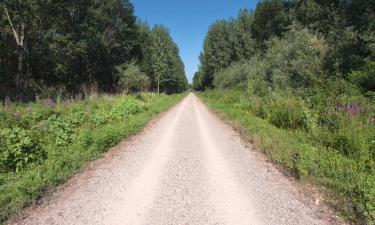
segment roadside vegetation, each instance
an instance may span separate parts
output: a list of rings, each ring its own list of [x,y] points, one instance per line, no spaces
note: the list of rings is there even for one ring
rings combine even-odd
[[[66,101],[55,103],[52,99],[28,104],[18,104],[7,101],[5,106],[0,107],[0,223],[5,221],[9,215],[13,214],[23,207],[35,201],[51,188],[63,182],[77,172],[90,161],[99,157],[111,147],[138,131],[155,115],[165,110],[180,100],[185,94],[173,95],[138,94],[133,96],[106,96],[80,101]]]
[[[335,195],[335,201],[331,203],[350,220],[359,224],[375,224],[375,66],[374,32],[375,4],[371,1],[319,1],[315,0],[299,1],[265,0],[259,3],[255,11],[241,10],[238,17],[215,22],[210,28],[204,43],[204,50],[200,56],[201,66],[194,78],[193,88],[199,91],[206,91],[199,95],[214,108],[223,112],[242,127],[253,141],[275,162],[283,166],[298,179],[311,180],[330,189]]]
[[[165,110],[181,99],[189,86],[177,45],[173,41],[168,28],[162,25],[151,26],[134,16],[134,8],[130,0],[32,1],[5,0],[0,3],[0,224],[23,207],[35,201],[51,188],[63,182],[76,173],[90,161],[97,158],[108,149],[139,130],[152,116]]]

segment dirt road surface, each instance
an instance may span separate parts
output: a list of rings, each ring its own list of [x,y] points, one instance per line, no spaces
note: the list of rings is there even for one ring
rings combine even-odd
[[[81,173],[75,176],[53,194],[43,200],[41,204],[26,209],[24,218],[15,223],[31,225],[37,224],[106,225],[136,225],[141,224],[152,225],[223,224],[246,225],[319,225],[333,223],[321,205],[306,200],[294,183],[288,179],[248,143],[242,140],[237,132],[220,120],[202,104],[194,94],[189,94],[183,101],[149,124],[142,133],[120,144],[98,161],[93,163]]]

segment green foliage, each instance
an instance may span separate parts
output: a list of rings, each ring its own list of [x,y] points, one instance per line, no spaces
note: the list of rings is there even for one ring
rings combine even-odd
[[[142,65],[143,69],[150,78],[152,89],[157,92],[174,93],[185,91],[188,87],[188,82],[185,76],[184,65],[179,55],[179,50],[177,46],[173,41],[169,31],[167,28],[161,25],[155,25],[151,30],[147,25],[143,24],[142,27],[142,31],[144,35],[144,39],[148,46],[143,51],[144,62]]]
[[[305,128],[307,125],[305,119],[304,111],[302,110],[304,107],[302,102],[294,99],[279,99],[281,100],[274,101],[270,107],[270,122],[274,125],[280,128],[291,128],[289,129]]]
[[[68,118],[56,115],[55,113],[46,120],[46,125],[48,126],[48,130],[55,138],[55,144],[58,146],[63,146],[71,143],[72,141],[73,136],[76,130],[83,122],[86,118],[86,114],[81,110],[73,112],[72,112]]]
[[[39,139],[35,132],[31,130],[27,130],[17,127],[11,129],[7,128],[0,130],[0,172],[14,171],[18,172],[29,164],[43,159],[45,157],[45,153],[39,142]]]
[[[270,38],[274,36],[279,37],[285,32],[289,23],[286,10],[284,7],[282,0],[265,0],[258,3],[256,9],[254,13],[254,19],[251,25],[252,32],[254,37],[260,45],[261,45]]]
[[[147,75],[140,71],[140,70],[138,66],[133,63],[132,63],[128,65],[120,65],[116,67],[116,69],[119,75],[119,81],[118,88],[120,88],[125,94],[132,93],[146,91],[148,90],[149,86],[149,79]]]
[[[152,34],[150,30],[144,28],[142,24],[138,24],[133,5],[129,0],[108,0],[104,1],[92,0],[82,0],[77,2],[65,0],[59,1],[25,1],[7,0],[0,3],[0,47],[0,100],[9,95],[13,100],[29,101],[34,100],[38,97],[67,98],[77,95],[85,97],[96,92],[112,93],[117,89],[119,80],[115,71],[118,66],[135,62],[141,67],[143,72],[153,81],[153,75],[146,68],[151,67],[157,62],[147,56],[148,50],[153,48]],[[178,67],[178,80],[171,84],[166,82],[165,89],[170,88],[169,92],[179,92],[185,90],[187,82],[185,76],[183,65],[178,52],[174,51],[172,68]],[[145,84],[139,88],[139,83],[147,78],[143,75],[139,77],[129,76],[133,71],[129,71],[126,80],[122,79],[120,85],[131,82],[138,83],[133,85],[127,84],[130,89],[144,89]],[[177,70],[164,75],[169,79],[175,79]]]
[[[192,85],[193,89],[199,91],[204,90],[202,78],[203,78],[203,74],[202,71],[198,71],[194,74],[193,79],[193,83]]]
[[[325,56],[326,46],[324,41],[317,36],[312,34],[306,29],[293,28],[286,33],[284,38],[280,39],[272,39],[268,45],[268,50],[265,56],[267,63],[270,65],[268,78],[275,86],[284,88],[288,86],[291,86],[295,88],[313,86],[319,83],[324,77],[323,64],[322,60]]]
[[[239,83],[233,83],[233,72],[226,72],[228,79],[222,72],[236,62],[246,61],[258,55],[268,63],[270,67],[265,71],[267,80],[285,88],[290,85],[294,88],[321,85],[328,77],[344,79],[361,86],[368,95],[373,95],[371,78],[373,73],[371,67],[374,54],[374,31],[375,5],[372,0],[356,1],[325,1],[311,0],[297,1],[275,0],[265,0],[258,3],[254,12],[246,10],[241,11],[238,17],[234,19],[216,21],[210,28],[205,39],[203,51],[200,57],[200,67],[193,85],[197,90],[203,90],[207,88],[213,88],[217,83],[220,87],[231,85],[236,86],[243,83],[243,79],[237,79]],[[226,84],[221,85],[221,80]]]
[[[368,91],[375,92],[375,61],[373,60],[365,60],[365,64],[358,70],[354,71],[353,70],[349,76],[349,79],[354,83],[361,87],[364,91]]]
[[[223,71],[216,74],[215,78],[213,83],[215,87],[222,88],[228,88],[238,86],[246,86],[250,75],[249,74],[250,69],[251,65],[247,64],[234,64]]]
[[[200,76],[194,79],[195,83],[195,87],[199,89],[212,88],[215,74],[223,70],[229,66],[234,62],[237,62],[249,59],[256,53],[256,44],[251,34],[251,26],[253,19],[253,15],[251,11],[247,10],[241,10],[239,14],[236,18],[228,20],[220,20],[211,25],[204,41],[203,53],[200,56],[201,66],[196,76]]]
[[[52,108],[44,102],[32,103],[27,105],[17,104],[12,110],[0,106],[0,118],[6,118],[5,122],[0,120],[0,223],[4,222],[8,217],[44,194],[48,189],[60,184],[84,167],[88,162],[97,158],[104,152],[124,139],[138,131],[154,115],[166,109],[181,99],[184,95],[157,95],[149,94],[140,94],[136,97],[130,96],[104,97],[82,101],[67,103],[68,102],[58,103]]]
[[[256,54],[247,61],[240,63],[235,63],[220,72],[215,74],[214,83],[215,87],[228,88],[238,86],[246,86],[246,83],[251,81],[254,85],[254,90],[258,92],[263,92],[257,84],[267,82],[266,86],[270,86],[275,89],[286,89],[290,88],[297,89],[308,87],[313,87],[319,85],[323,79],[327,77],[323,70],[323,58],[325,57],[326,47],[324,40],[312,34],[306,29],[301,29],[295,27],[286,33],[283,39],[275,38],[271,39],[267,45],[267,53],[262,57]]]
[[[242,127],[244,132],[258,148],[262,149],[274,162],[285,167],[289,173],[300,179],[308,179],[325,186],[337,193],[336,198],[332,203],[352,221],[374,224],[375,220],[375,191],[375,166],[374,143],[375,133],[374,124],[369,122],[369,115],[373,114],[374,106],[362,105],[359,111],[352,111],[356,107],[343,110],[332,109],[330,113],[331,123],[320,123],[316,112],[324,109],[309,108],[304,100],[279,93],[269,92],[266,96],[258,97],[251,91],[247,92],[241,90],[218,90],[205,92],[200,95],[211,107],[224,113],[233,121]]]

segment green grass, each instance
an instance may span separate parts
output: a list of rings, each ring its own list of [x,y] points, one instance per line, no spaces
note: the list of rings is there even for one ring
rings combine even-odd
[[[332,132],[324,129],[320,127],[316,127],[318,133],[325,130],[326,137],[315,135],[302,125],[300,129],[295,129],[295,123],[291,123],[294,127],[289,129],[285,128],[284,124],[288,124],[289,121],[293,121],[290,116],[275,123],[274,119],[271,115],[265,116],[265,114],[271,114],[275,111],[279,110],[285,111],[289,114],[290,109],[285,109],[286,105],[282,104],[282,108],[278,108],[273,104],[270,105],[272,109],[260,109],[268,105],[254,108],[257,103],[253,101],[245,91],[226,90],[218,90],[201,93],[197,95],[214,110],[223,113],[225,117],[232,121],[242,129],[243,133],[275,163],[283,166],[288,173],[303,181],[312,181],[327,188],[334,197],[330,203],[348,219],[359,224],[366,223],[370,225],[374,225],[375,217],[375,178],[374,163],[371,158],[363,155],[359,157],[342,153],[341,151],[330,147],[324,143],[328,141],[334,136]],[[354,130],[352,134],[348,131],[344,134],[355,137],[338,143],[350,143],[366,134]],[[299,115],[295,115],[299,124],[303,124]],[[287,116],[286,114],[277,112],[276,115]],[[366,133],[373,132],[373,130],[367,130]],[[368,152],[372,149],[364,149]]]
[[[176,95],[168,95],[143,94],[135,96],[102,97],[95,99],[69,103],[63,103],[43,102],[27,104],[22,104],[5,107],[0,107],[0,224],[24,207],[32,203],[53,187],[57,186],[82,169],[89,162],[100,157],[104,152],[124,139],[137,132],[155,115],[167,109],[183,98],[184,94]]]

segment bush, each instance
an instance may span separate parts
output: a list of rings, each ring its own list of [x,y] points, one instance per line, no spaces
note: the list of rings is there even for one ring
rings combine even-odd
[[[216,74],[213,82],[215,87],[222,88],[227,88],[239,86],[239,87],[247,85],[249,66],[247,63],[235,63],[223,71]]]
[[[0,130],[0,171],[6,172],[9,171],[14,171],[18,172],[29,164],[36,161],[41,160],[46,156],[45,152],[38,141],[39,139],[35,133],[35,132],[17,127],[9,129],[8,128]]]
[[[319,84],[320,82],[325,76],[323,68],[323,61],[327,47],[325,41],[320,37],[312,33],[307,29],[303,29],[293,26],[291,30],[286,33],[283,39],[273,38],[268,44],[268,50],[264,59],[270,64],[270,79],[275,86],[283,88],[290,86],[295,88],[306,87]]]
[[[138,92],[147,91],[149,87],[149,79],[147,75],[142,72],[138,66],[134,63],[129,63],[131,64],[123,64],[116,67],[116,70],[118,74],[119,80],[118,89],[125,94]]]
[[[365,63],[360,70],[352,71],[350,75],[349,74],[349,79],[354,83],[361,87],[365,92],[372,91],[370,92],[375,92],[375,60],[372,60],[369,59],[365,60]]]

